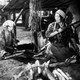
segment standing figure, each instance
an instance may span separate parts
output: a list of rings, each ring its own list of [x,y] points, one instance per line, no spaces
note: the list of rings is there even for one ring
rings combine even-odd
[[[50,56],[54,56],[58,62],[64,61],[68,58],[75,54],[75,50],[74,49],[69,47],[69,43],[71,43],[72,45],[73,41],[72,40],[74,39],[73,35],[73,31],[71,27],[70,27],[65,23],[65,19],[66,15],[65,15],[64,11],[63,11],[60,9],[56,11],[55,14],[55,22],[50,23],[46,32],[46,36],[49,40],[50,42],[48,46],[47,47],[46,53]]]

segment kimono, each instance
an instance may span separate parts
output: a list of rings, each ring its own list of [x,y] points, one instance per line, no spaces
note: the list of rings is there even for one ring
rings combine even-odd
[[[9,31],[5,29],[3,29],[0,34],[0,52],[2,50],[6,50],[4,51],[12,53],[14,51],[15,41],[15,37],[13,32],[11,31]]]
[[[49,38],[49,40],[51,44],[48,46],[47,51],[47,52],[49,55],[50,57],[50,55],[55,57],[58,62],[60,62],[64,61],[68,58],[75,54],[75,51],[71,48],[69,48],[69,43],[71,40],[72,37],[73,39],[73,31],[71,27],[70,27],[66,29],[60,33],[58,33],[58,34],[54,36]],[[46,37],[48,38],[51,33],[58,30],[60,27],[60,25],[58,23],[54,22],[50,24],[46,32]],[[67,26],[65,23],[62,28],[66,28]]]

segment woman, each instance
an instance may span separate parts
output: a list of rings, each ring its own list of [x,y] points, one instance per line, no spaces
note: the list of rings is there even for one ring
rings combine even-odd
[[[8,20],[4,22],[2,26],[2,30],[0,34],[0,51],[2,52],[3,51],[7,52],[12,53],[14,52],[14,48],[17,44],[16,43],[16,37],[14,32],[14,28],[15,24],[13,21],[9,20]]]
[[[47,47],[46,53],[51,56],[53,55],[56,59],[56,60],[60,62],[63,61],[68,58],[75,54],[75,51],[71,48],[69,48],[69,43],[72,43],[71,38],[73,38],[73,31],[71,27],[67,28],[68,25],[65,23],[65,17],[66,17],[65,13],[61,10],[60,9],[56,11],[55,16],[55,22],[52,22],[51,25],[50,23],[46,32],[46,36],[49,40],[50,42],[48,46]]]

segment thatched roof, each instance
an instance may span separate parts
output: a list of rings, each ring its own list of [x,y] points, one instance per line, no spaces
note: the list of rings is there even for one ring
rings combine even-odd
[[[41,1],[41,5],[42,9],[51,9],[55,7],[66,7],[70,4],[74,2],[76,0],[38,0]],[[5,10],[19,10],[23,8],[25,1],[26,3],[26,9],[29,9],[29,4],[30,0],[12,0],[5,8]]]

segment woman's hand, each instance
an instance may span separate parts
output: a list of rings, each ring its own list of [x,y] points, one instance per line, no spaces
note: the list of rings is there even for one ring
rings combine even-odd
[[[52,37],[56,35],[57,33],[58,35],[58,31],[56,31],[52,33],[48,36],[51,37]]]
[[[65,29],[60,28],[59,29],[53,32],[48,36],[51,37],[52,37],[58,34],[59,33],[60,33]]]

